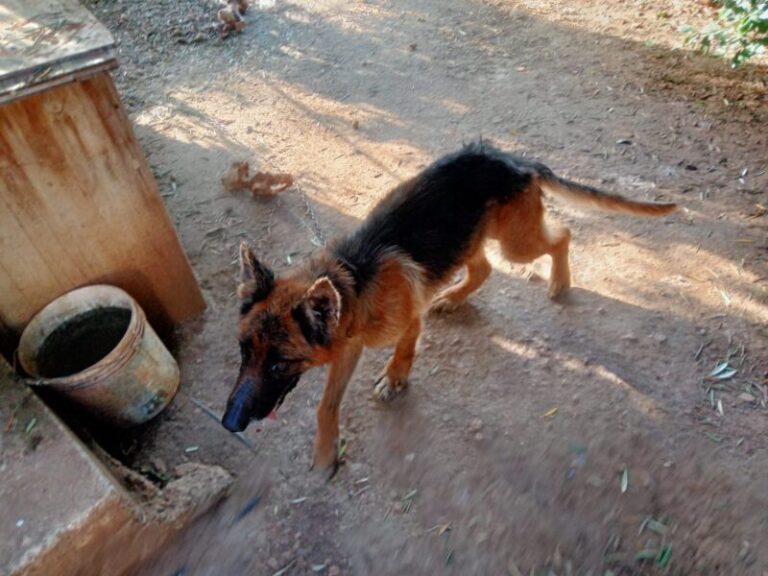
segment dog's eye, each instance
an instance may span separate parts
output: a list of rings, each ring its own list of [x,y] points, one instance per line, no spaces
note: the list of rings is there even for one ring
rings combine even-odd
[[[276,362],[269,367],[269,371],[272,375],[277,376],[284,375],[289,371],[291,366],[291,362],[283,361],[279,361],[281,362]]]

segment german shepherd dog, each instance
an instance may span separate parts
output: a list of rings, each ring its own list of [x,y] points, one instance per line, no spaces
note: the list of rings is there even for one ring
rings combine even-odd
[[[239,334],[242,362],[237,382],[230,395],[222,422],[228,431],[244,431],[251,419],[263,419],[279,406],[307,369],[330,363],[327,380],[317,412],[317,427],[312,466],[333,475],[336,469],[340,403],[364,347],[394,346],[394,352],[375,386],[375,394],[385,402],[406,389],[425,310],[450,311],[461,305],[488,277],[492,268],[483,251],[486,238],[498,240],[504,256],[512,262],[527,263],[547,253],[552,259],[549,296],[554,298],[570,287],[569,254],[570,230],[550,226],[544,220],[543,192],[612,211],[648,216],[666,215],[675,209],[675,204],[634,201],[559,177],[543,164],[503,152],[481,141],[440,159],[413,178],[396,187],[381,200],[358,229],[279,278],[256,258],[245,242],[240,247],[241,277],[238,292],[241,303]],[[452,286],[445,286],[463,266],[467,270],[462,280]]]

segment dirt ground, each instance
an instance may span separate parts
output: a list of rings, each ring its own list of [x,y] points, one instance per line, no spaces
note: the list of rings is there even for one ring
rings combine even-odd
[[[768,575],[768,173],[767,69],[754,65],[734,73],[722,62],[682,51],[679,25],[704,21],[707,9],[694,2],[629,0],[553,2],[447,0],[295,1],[263,9],[253,0],[244,33],[221,40],[212,28],[216,3],[198,0],[102,1],[89,4],[121,43],[117,82],[209,305],[205,315],[180,329],[175,352],[182,368],[182,390],[163,416],[119,444],[120,457],[158,480],[187,460],[222,465],[238,477],[233,493],[146,570],[145,575],[442,574],[721,574]],[[341,415],[347,462],[327,485],[308,472],[323,371],[309,372],[281,409],[279,420],[250,426],[241,443],[201,410],[195,400],[220,413],[237,372],[235,262],[239,239],[249,239],[262,259],[282,271],[331,237],[349,231],[387,190],[435,157],[479,136],[545,161],[558,173],[642,199],[675,200],[684,207],[676,215],[652,221],[552,205],[552,217],[572,227],[574,290],[559,304],[546,297],[547,262],[510,267],[491,246],[495,274],[460,312],[428,319],[408,394],[389,407],[372,400],[372,385],[388,351],[368,351],[348,389]],[[270,200],[223,190],[219,178],[232,161],[246,159],[257,168],[293,173],[299,185]]]

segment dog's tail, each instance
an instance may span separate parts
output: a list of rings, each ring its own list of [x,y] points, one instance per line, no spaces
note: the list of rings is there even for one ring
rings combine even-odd
[[[656,203],[636,201],[628,199],[616,194],[606,192],[590,186],[577,183],[557,176],[548,169],[539,170],[539,183],[546,192],[576,203],[594,206],[605,210],[645,216],[659,216],[671,213],[678,206],[674,203]]]

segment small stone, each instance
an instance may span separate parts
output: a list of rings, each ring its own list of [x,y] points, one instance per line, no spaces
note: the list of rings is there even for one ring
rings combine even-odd
[[[474,437],[477,442],[482,442],[484,439],[484,437],[482,433],[478,432],[479,433],[476,433]]]
[[[753,403],[756,401],[756,397],[751,394],[745,392],[738,395],[738,399],[743,402],[746,403]]]
[[[359,130],[360,124],[358,120],[354,120],[352,124],[352,128],[355,130]]]
[[[276,558],[273,557],[268,559],[267,564],[270,568],[274,570],[278,569],[279,564]]]
[[[475,433],[479,432],[483,427],[483,422],[480,418],[476,418],[471,421],[469,428],[470,432]]]
[[[405,461],[408,463],[410,463],[414,461],[416,456],[415,453],[410,453],[405,456]]]
[[[149,463],[154,469],[158,474],[165,476],[168,472],[168,468],[165,462],[160,458],[156,456],[150,458]]]
[[[666,342],[667,342],[667,336],[663,334],[655,334],[653,337],[656,342],[662,344]]]
[[[339,576],[341,572],[340,568],[336,565],[333,565],[328,568],[328,576]]]

